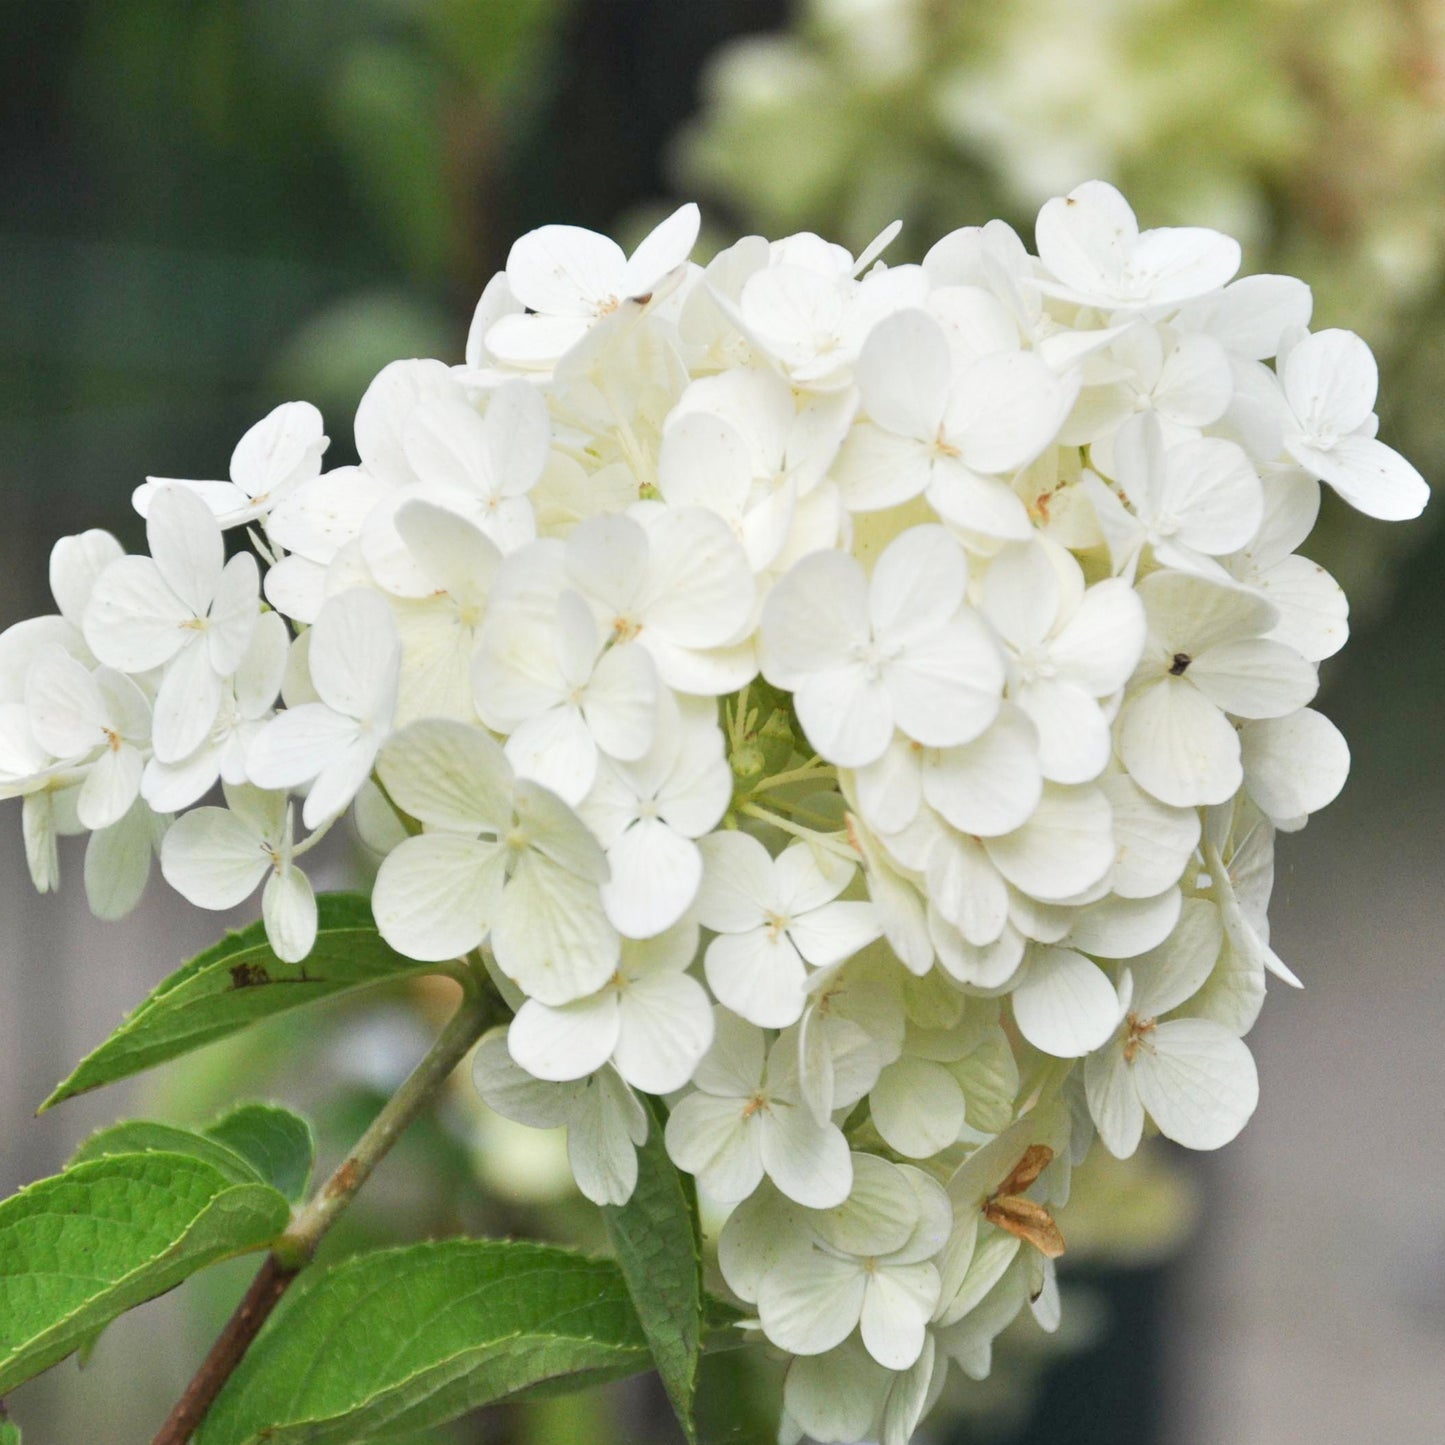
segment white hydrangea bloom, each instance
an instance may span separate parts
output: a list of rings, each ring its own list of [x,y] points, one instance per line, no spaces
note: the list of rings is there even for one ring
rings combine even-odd
[[[1336,797],[1349,769],[1349,745],[1313,703],[1319,664],[1345,643],[1349,609],[1339,585],[1303,554],[1325,485],[1376,518],[1413,517],[1428,495],[1416,469],[1377,438],[1375,363],[1359,337],[1310,325],[1310,289],[1289,277],[1235,277],[1240,247],[1212,229],[1144,229],[1113,186],[1091,181],[1042,207],[1035,254],[1001,221],[942,237],[919,266],[881,264],[892,226],[858,257],[818,236],[747,237],[696,267],[697,208],[682,206],[627,256],[606,236],[558,225],[522,237],[478,304],[462,365],[398,360],[375,377],[354,417],[358,465],[320,471],[327,440],[314,407],[287,402],[242,436],[225,482],[152,478],[135,493],[152,555],[131,558],[103,531],[61,539],[50,558],[56,610],[0,632],[0,796],[21,798],[26,856],[37,888],[57,886],[61,836],[86,832],[85,889],[96,913],[119,917],[140,898],[157,851],[165,879],[200,908],[235,907],[264,882],[261,910],[275,954],[302,960],[316,937],[317,905],[298,861],[349,809],[376,866],[371,909],[390,946],[421,962],[484,970],[513,1016],[477,1047],[473,1078],[492,1108],[533,1128],[565,1128],[577,1187],[602,1205],[628,1201],[650,1128],[663,1126],[666,1152],[712,1202],[736,1206],[719,1240],[720,1269],[763,1337],[788,1354],[782,1437],[904,1445],[952,1372],[986,1376],[998,1334],[1027,1308],[1045,1331],[1060,1326],[1058,1209],[1091,1146],[1126,1157],[1149,1127],[1190,1148],[1217,1149],[1244,1127],[1259,1093],[1247,1044],[1271,979],[1300,982],[1269,942],[1275,840]]]

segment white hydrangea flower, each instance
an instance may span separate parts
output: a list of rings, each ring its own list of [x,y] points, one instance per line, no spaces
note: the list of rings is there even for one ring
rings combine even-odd
[[[1248,1047],[1226,1027],[1205,1018],[1167,1017],[1198,992],[1215,966],[1223,941],[1223,928],[1216,905],[1200,898],[1187,904],[1178,933],[1151,953],[1132,962],[1133,997],[1116,1039],[1088,1059],[1084,1074],[1089,1108],[1104,1145],[1117,1157],[1128,1157],[1138,1146],[1146,1112],[1166,1137],[1192,1149],[1217,1149],[1236,1137],[1255,1109],[1258,1098],[1258,1075]]]
[[[880,935],[870,903],[839,900],[857,871],[799,841],[773,859],[757,839],[737,831],[712,834],[702,842],[704,873],[697,901],[698,920],[717,935],[705,951],[706,977],[714,996],[744,1019],[763,1027],[780,1028],[796,1022],[804,1009],[807,966],[824,967],[842,962]]]
[[[1082,571],[1069,553],[1047,543],[1035,542],[1005,549],[989,565],[979,606],[1010,653],[1010,696],[1037,728],[1040,769],[1053,782],[1071,784],[1090,782],[1103,771],[1111,755],[1110,721],[1100,704],[1125,686],[1141,657],[1146,633],[1144,611],[1134,590],[1120,580],[1103,581],[1085,589]]]
[[[176,812],[200,800],[219,779],[236,786],[248,779],[247,755],[250,745],[272,712],[286,669],[290,636],[279,613],[265,611],[258,620],[253,638],[235,673],[223,683],[219,710],[210,732],[193,753],[176,762],[166,763],[153,755],[145,765],[140,792],[149,806],[158,812]]]
[[[1366,515],[1388,520],[1407,520],[1419,515],[1429,498],[1429,486],[1415,468],[1398,453],[1375,438],[1378,421],[1373,411],[1378,387],[1378,370],[1367,344],[1352,332],[1333,329],[1302,337],[1281,356],[1280,377],[1292,424],[1285,432],[1284,445],[1294,460]]]
[[[247,763],[250,780],[261,788],[286,790],[310,783],[303,814],[307,828],[314,828],[347,808],[367,779],[395,716],[401,652],[392,611],[375,592],[358,589],[339,594],[326,604],[308,636],[307,667],[318,700],[289,707],[257,733],[250,744]]]
[[[88,830],[100,830],[117,822],[128,812],[140,792],[144,755],[150,741],[151,707],[145,695],[131,678],[104,666],[91,671],[60,646],[52,643],[37,654],[27,672],[25,701],[35,742],[55,759],[88,759],[76,804],[78,822]]]
[[[697,237],[701,217],[695,204],[687,203],[653,229],[629,257],[609,238],[575,226],[549,225],[527,233],[512,245],[505,272],[510,295],[527,310],[502,315],[485,331],[485,347],[493,357],[511,366],[548,370],[602,319],[630,303],[638,311],[675,280],[675,273],[685,264]]]
[[[610,1062],[628,1085],[659,1096],[684,1087],[712,1043],[714,1023],[711,1005],[704,988],[686,972],[698,949],[697,924],[687,920],[646,941],[624,940],[616,973],[598,993],[553,1007],[529,997],[516,1013],[507,1036],[512,1058],[538,1079],[566,1081],[592,1074]]]
[[[1317,688],[1315,669],[1288,646],[1265,639],[1276,618],[1268,603],[1244,588],[1179,572],[1159,571],[1145,578],[1137,587],[1148,614],[1149,637],[1119,718],[1117,739],[1120,756],[1134,780],[1162,802],[1178,806],[1220,803],[1237,791],[1242,781],[1239,735],[1228,716],[1250,719],[1281,717],[1309,703]]]
[[[322,456],[328,445],[320,412],[308,402],[288,402],[279,406],[245,432],[231,455],[229,481],[195,481],[151,476],[133,495],[133,504],[142,517],[148,516],[152,501],[160,490],[174,485],[193,491],[215,515],[224,529],[261,519],[296,487],[319,474]]]
[[[268,940],[280,959],[299,962],[310,952],[317,933],[316,903],[310,882],[294,861],[293,809],[284,793],[264,791],[249,785],[223,786],[227,807],[200,807],[179,818],[166,833],[161,852],[162,870],[167,882],[197,907],[220,910],[232,908],[247,899],[264,877],[263,912]]]
[[[921,310],[904,310],[884,319],[871,332],[856,367],[862,406],[869,419],[854,428],[840,466],[845,499],[852,510],[874,510],[895,506],[922,493],[945,520],[988,537],[1021,540],[1033,535],[1026,507],[1007,479],[1034,460],[1052,440],[1073,401],[1074,390],[1035,354],[1013,349],[992,351],[956,371],[943,326]]]
[[[151,557],[122,557],[108,564],[92,585],[84,615],[85,640],[97,659],[120,672],[138,674],[164,667],[154,704],[152,739],[157,758],[175,763],[195,751],[212,728],[221,704],[223,680],[234,674],[246,654],[259,619],[259,572],[254,556],[243,552],[226,561],[220,525],[204,502],[187,489],[170,486],[153,496],[146,523]]]
[[[627,764],[641,761],[652,744],[656,729],[659,683],[649,652],[635,641],[610,644],[580,593],[567,589],[557,594],[552,615],[544,619],[521,614],[519,609],[502,609],[493,625],[480,631],[472,673],[477,711],[487,725],[508,737],[505,751],[519,772],[542,783],[575,807],[592,789],[602,754]]]
[[[1036,282],[1044,292],[1109,311],[1140,311],[1187,302],[1222,288],[1236,273],[1242,256],[1238,242],[1218,232],[1199,227],[1171,227],[1140,231],[1132,208],[1114,186],[1093,180],[1045,203],[1038,216],[1036,235],[1040,260],[1053,279]]]
[[[916,1168],[892,1165],[871,1155],[853,1155],[854,1186],[846,1202],[815,1219],[813,1248],[789,1255],[764,1275],[758,1290],[759,1316],[768,1339],[798,1355],[820,1354],[839,1345],[856,1327],[870,1356],[892,1370],[907,1370],[923,1352],[926,1327],[939,1301],[941,1279],[932,1259],[946,1245],[953,1223],[951,1207],[942,1188]]]
[[[627,257],[610,239],[564,225],[523,236],[477,306],[462,365],[399,360],[376,375],[354,417],[358,465],[323,473],[320,414],[289,402],[245,433],[224,482],[151,479],[136,492],[152,555],[133,558],[98,530],[59,541],[49,568],[57,610],[0,632],[0,796],[21,797],[27,864],[42,891],[58,884],[61,836],[89,832],[84,884],[94,912],[119,917],[141,897],[156,852],[167,880],[198,907],[234,907],[264,882],[261,910],[276,953],[304,959],[316,935],[316,901],[297,862],[349,808],[378,869],[370,902],[382,936],[409,958],[485,969],[513,1018],[480,1042],[473,1075],[493,1108],[534,1128],[565,1127],[577,1186],[598,1204],[628,1201],[654,1114],[638,1093],[667,1096],[666,1149],[709,1201],[736,1205],[718,1244],[722,1273],[787,1364],[781,1438],[905,1445],[952,1369],[982,1379],[1000,1333],[1027,1308],[1044,1331],[1060,1327],[1058,1210],[1091,1147],[1127,1156],[1149,1126],[1187,1147],[1218,1148],[1243,1127],[1258,1097],[1247,1035],[1273,978],[1300,983],[1269,943],[1275,839],[1333,800],[1348,774],[1349,746],[1312,703],[1319,664],[1346,641],[1349,609],[1339,585],[1303,554],[1326,484],[1377,518],[1414,516],[1427,496],[1416,470],[1376,438],[1376,367],[1359,337],[1310,325],[1310,289],[1287,276],[1234,279],[1239,246],[1210,229],[1143,229],[1114,187],[1092,181],[1042,207],[1035,256],[1004,222],[955,230],[917,266],[881,264],[893,225],[858,257],[818,236],[748,237],[695,267],[696,207],[682,206]],[[222,528],[249,522],[254,549],[227,560]],[[220,780],[227,807],[197,806]]]
[[[372,899],[378,927],[390,944],[409,957],[439,961],[464,955],[488,939],[500,967],[528,996],[555,1007],[595,992],[611,977],[619,960],[619,937],[603,913],[597,887],[607,878],[607,864],[596,840],[560,799],[529,780],[516,778],[501,748],[484,731],[451,721],[431,720],[411,724],[390,741],[379,759],[378,774],[393,804],[428,830],[403,842],[382,862]]]
[[[883,551],[869,579],[856,559],[839,552],[817,552],[797,563],[771,592],[761,618],[762,672],[770,683],[793,693],[800,721],[811,745],[828,761],[847,767],[861,767],[881,757],[897,728],[916,742],[941,748],[969,742],[986,728],[1000,708],[1004,671],[997,644],[977,614],[963,604],[969,571],[964,551],[941,526],[911,527]]]
[[[678,699],[663,691],[654,742],[637,762],[603,761],[594,788],[578,809],[605,850],[609,874],[600,892],[608,917],[620,931],[633,938],[653,937],[676,922],[694,902],[703,875],[703,859],[696,841],[718,825],[732,795],[732,776],[723,755],[723,742],[710,704]]]
[[[483,1037],[473,1055],[473,1078],[480,1096],[498,1113],[519,1123],[542,1129],[566,1127],[569,1159],[578,1187],[587,1198],[600,1205],[626,1204],[635,1189],[638,1172],[636,1150],[648,1138],[649,1120],[644,1106],[610,1066],[589,1077],[556,1084],[535,1079],[513,1061],[508,1049],[507,1028],[497,1028]]]
[[[754,580],[745,551],[718,514],[696,507],[669,508],[653,504],[637,507],[631,515],[603,515],[581,522],[566,543],[566,567],[572,586],[588,601],[604,634],[617,642],[634,641],[648,652],[662,681],[681,692],[717,696],[742,687],[757,672],[751,644],[745,636],[754,611]]]
[[[763,1031],[718,1008],[714,1043],[693,1074],[694,1089],[675,1104],[666,1127],[667,1149],[675,1164],[697,1176],[701,1188],[719,1201],[739,1201],[752,1193],[766,1175],[786,1197],[811,1208],[828,1209],[842,1203],[852,1187],[852,1164],[845,1137],[833,1123],[818,1124],[801,1099],[797,1080],[796,1045],[780,1039],[768,1048]]]

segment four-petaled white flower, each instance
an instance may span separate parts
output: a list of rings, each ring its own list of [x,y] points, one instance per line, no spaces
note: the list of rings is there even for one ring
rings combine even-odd
[[[695,1175],[704,1191],[723,1202],[745,1199],[766,1175],[786,1197],[812,1208],[827,1209],[841,1204],[851,1190],[853,1169],[846,1139],[833,1122],[818,1124],[799,1095],[795,1044],[781,1039],[769,1049],[763,1031],[718,1008],[714,1043],[693,1074],[694,1091],[675,1104],[666,1127],[666,1147],[675,1164]]]
[[[349,806],[369,776],[378,752],[390,731],[395,713],[401,655],[392,611],[377,593],[358,589],[336,595],[327,603],[307,637],[306,665],[318,700],[290,707],[270,722],[253,738],[248,755],[249,779],[262,788],[291,789],[310,783],[302,816],[308,828],[314,828]]]
[[[1281,357],[1279,373],[1291,419],[1285,434],[1285,447],[1298,464],[1333,488],[1346,502],[1367,515],[1387,520],[1407,520],[1419,515],[1429,498],[1429,485],[1410,462],[1375,437],[1378,420],[1374,412],[1379,372],[1367,344],[1352,332],[1332,328],[1301,338]]]
[[[889,1164],[873,1155],[853,1154],[853,1191],[842,1205],[810,1220],[814,1237],[812,1248],[791,1254],[764,1275],[758,1290],[759,1315],[770,1340],[799,1355],[820,1354],[840,1344],[857,1326],[869,1355],[892,1370],[906,1370],[923,1352],[926,1327],[939,1301],[942,1281],[933,1260],[947,1242],[954,1218],[944,1189],[916,1168]]]
[[[127,556],[111,562],[93,583],[84,615],[84,638],[97,659],[116,670],[133,674],[165,668],[155,697],[152,737],[156,757],[175,763],[195,751],[211,730],[221,704],[223,680],[235,673],[247,652],[260,615],[258,566],[252,554],[242,552],[226,561],[220,524],[199,496],[173,485],[155,493],[146,522],[151,557]]]
[[[482,1099],[501,1116],[537,1129],[566,1127],[569,1162],[580,1191],[598,1205],[626,1204],[636,1187],[638,1168],[636,1152],[649,1136],[648,1112],[613,1067],[607,1065],[588,1077],[562,1082],[546,1082],[533,1077],[514,1062],[507,1046],[508,1029],[496,1028],[482,1038],[473,1056],[473,1080]]]
[[[706,990],[686,972],[697,951],[698,925],[687,919],[651,940],[624,942],[616,973],[597,993],[555,1007],[529,997],[517,1012],[507,1036],[513,1058],[537,1079],[567,1081],[594,1073],[610,1061],[627,1084],[658,1096],[684,1087],[712,1043],[714,1022]]]
[[[147,517],[155,495],[165,487],[178,486],[194,492],[215,515],[223,529],[241,525],[266,516],[284,497],[303,482],[318,476],[329,439],[323,434],[321,413],[308,402],[291,402],[280,405],[244,434],[231,455],[229,481],[204,481],[151,477],[132,495],[136,511]]]
[[[294,863],[293,809],[284,794],[265,792],[250,785],[223,787],[227,807],[199,807],[177,820],[166,834],[161,853],[162,871],[167,881],[190,902],[207,909],[229,909],[244,901],[264,878],[263,913],[268,939],[277,956],[287,961],[300,961],[311,951],[317,932],[316,904],[309,879]]]
[[[450,721],[424,720],[410,725],[389,741],[378,762],[378,775],[393,804],[428,830],[403,842],[383,861],[372,902],[379,930],[394,947],[411,958],[438,961],[464,956],[488,939],[500,967],[532,997],[554,1007],[595,992],[613,975],[619,961],[619,937],[603,913],[597,887],[607,878],[607,863],[593,835],[559,798],[533,782],[516,777],[500,746],[481,730]]]
[[[512,245],[505,272],[511,297],[527,310],[500,316],[485,333],[485,348],[500,362],[524,368],[549,369],[601,320],[628,306],[638,312],[674,282],[679,268],[685,264],[697,237],[701,217],[695,204],[687,203],[652,230],[629,257],[609,238],[575,226],[547,225],[523,235]]]
[[[856,874],[856,869],[799,841],[772,859],[759,841],[738,831],[711,834],[702,844],[704,871],[696,907],[700,922],[718,935],[709,943],[705,956],[706,977],[715,997],[742,1017],[762,1027],[781,1028],[798,1021],[805,1004],[806,965],[823,968],[843,961],[880,935],[880,930],[870,903],[839,900]]]
[[[800,724],[819,755],[840,766],[859,767],[875,761],[887,748],[896,727],[917,743],[943,747],[969,742],[986,728],[999,711],[1004,677],[1003,659],[986,625],[964,602],[969,570],[963,550],[941,526],[922,526],[906,530],[881,554],[869,579],[856,559],[839,552],[815,552],[795,565],[770,593],[761,621],[762,671],[769,682],[793,693]]]

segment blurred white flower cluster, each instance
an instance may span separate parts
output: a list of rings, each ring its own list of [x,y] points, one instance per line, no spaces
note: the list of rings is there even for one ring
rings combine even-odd
[[[1311,707],[1319,663],[1345,642],[1347,605],[1335,581],[1300,554],[1326,484],[1372,517],[1414,517],[1428,493],[1412,466],[1375,437],[1375,363],[1354,334],[1309,330],[1310,290],[1285,276],[1236,279],[1239,246],[1210,229],[1141,230],[1121,194],[1096,181],[1042,207],[1035,258],[1002,222],[953,232],[918,265],[885,266],[886,233],[859,258],[810,234],[740,240],[703,270],[689,262],[698,212],[683,206],[628,256],[604,236],[554,225],[522,237],[480,301],[463,366],[400,360],[375,378],[354,421],[360,464],[324,472],[321,416],[304,402],[281,406],[241,439],[226,482],[151,479],[136,492],[151,556],[129,557],[103,532],[62,539],[51,558],[57,612],[0,635],[0,780],[23,804],[35,884],[55,886],[57,834],[90,831],[85,882],[95,911],[117,916],[140,897],[154,846],[168,882],[201,908],[233,907],[262,883],[267,932],[282,958],[305,957],[317,926],[301,856],[346,813],[381,860],[372,902],[380,932],[409,958],[445,962],[479,949],[515,1016],[478,1047],[474,1076],[494,1109],[535,1127],[565,1126],[578,1185],[598,1203],[628,1198],[651,1117],[638,1092],[667,1098],[666,1149],[712,1200],[736,1205],[719,1242],[722,1274],[771,1342],[791,1353],[784,1433],[905,1442],[953,1366],[984,1375],[995,1335],[1028,1305],[1046,1329],[1058,1323],[1056,1210],[1096,1135],[1114,1156],[1132,1155],[1147,1125],[1193,1149],[1226,1144],[1254,1111],[1258,1079],[1246,1044],[1270,975],[1297,981],[1267,942],[1274,837],[1335,797],[1349,764],[1340,733]],[[247,549],[226,560],[225,530],[246,527],[266,570]]]

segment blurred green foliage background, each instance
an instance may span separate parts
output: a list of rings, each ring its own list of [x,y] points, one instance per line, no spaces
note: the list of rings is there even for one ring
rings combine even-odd
[[[236,437],[278,401],[307,397],[328,417],[333,466],[352,457],[349,416],[371,375],[397,355],[459,359],[473,302],[516,234],[556,219],[627,234],[676,196],[698,194],[715,241],[749,230],[817,229],[857,247],[897,214],[909,223],[897,254],[916,255],[946,229],[1003,214],[1025,234],[1042,198],[1097,173],[1122,183],[1146,223],[1216,223],[1245,237],[1248,269],[1289,269],[1317,284],[1319,322],[1359,328],[1382,355],[1386,436],[1434,478],[1445,474],[1445,20],[1427,0],[1030,0],[995,8],[948,0],[617,0],[0,0],[0,625],[44,607],[48,545],[59,534],[98,524],[139,545],[128,494],[145,474],[219,476]],[[1101,1178],[1075,1219],[1073,1334],[1055,1345],[1020,1338],[989,1385],[975,1388],[967,1439],[1150,1442],[1160,1436],[1162,1256],[1177,1237],[1160,1219],[1190,1213],[1191,1191],[1158,1168]],[[460,1080],[451,1100],[407,1140],[329,1248],[455,1232],[529,1233],[597,1245],[597,1220],[564,1200],[555,1151],[497,1131]],[[418,1053],[440,1001],[412,993],[272,1030],[163,1075],[137,1106],[202,1119],[241,1094],[271,1094],[313,1110],[332,1159]],[[16,1405],[31,1445],[146,1436],[239,1291],[247,1266],[217,1272],[103,1340],[87,1380],[67,1365]],[[0,1066],[0,1183],[8,1189],[57,1165],[75,1139],[65,1125],[22,1135],[30,1079],[58,1076],[76,1052],[53,971],[96,968],[94,952],[60,957],[59,909],[77,907],[75,894],[12,914],[0,982],[0,1040],[11,1039],[8,1077]],[[445,1439],[535,1445],[673,1438],[662,1398],[644,1383],[468,1421]],[[1330,512],[1320,555],[1387,630],[1389,597],[1438,598],[1442,567],[1429,525],[1397,531]],[[766,1440],[775,1378],[729,1358],[714,1367],[700,1402],[708,1440]],[[1436,642],[1383,676],[1406,680],[1405,715],[1438,716],[1445,694],[1436,604],[1425,622]],[[133,1000],[183,952],[162,926],[158,959],[134,929],[115,935]],[[1379,744],[1407,756],[1420,730],[1406,720]],[[98,1012],[78,1025],[88,1045],[114,1021]],[[1041,1394],[1031,1387],[1052,1354],[1064,1357]],[[275,1068],[305,1051],[304,1078]],[[210,936],[225,920],[187,920]]]

